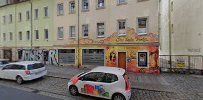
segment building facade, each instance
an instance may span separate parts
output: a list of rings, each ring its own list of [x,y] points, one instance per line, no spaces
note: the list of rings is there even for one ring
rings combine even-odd
[[[51,1],[37,0],[32,0],[34,6],[34,2],[43,2],[50,3],[49,7],[50,13],[49,19],[42,19],[41,23],[33,19],[33,33],[39,28],[43,27],[41,30],[49,28],[50,37],[50,41],[35,41],[33,38],[33,43],[31,47],[31,52],[35,53],[36,56],[40,55],[39,51],[42,52],[42,62],[48,54],[48,58],[49,63],[59,65],[71,65],[80,67],[101,66],[105,65],[112,67],[120,67],[125,69],[129,71],[137,72],[152,73],[159,73],[158,61],[159,49],[158,15],[158,8],[159,0],[55,0]],[[27,60],[26,56],[31,57],[34,55],[29,53],[25,54],[24,48],[26,44],[23,44],[21,50],[23,50],[18,52],[18,56],[22,51],[22,55],[19,59]],[[39,8],[41,3],[37,3],[38,7]],[[0,44],[5,45],[5,42]],[[7,32],[0,32],[3,33],[9,33]],[[33,9],[33,15],[34,13],[34,7]],[[19,45],[17,42],[17,48]],[[2,38],[4,37],[2,34]]]

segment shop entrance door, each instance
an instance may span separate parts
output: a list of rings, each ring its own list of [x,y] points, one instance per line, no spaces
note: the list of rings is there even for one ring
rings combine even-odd
[[[118,52],[118,67],[121,68],[125,69],[126,71],[126,52]]]

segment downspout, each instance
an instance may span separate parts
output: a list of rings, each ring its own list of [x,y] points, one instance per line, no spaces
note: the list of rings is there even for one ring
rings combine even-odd
[[[172,52],[172,45],[171,41],[172,43],[171,37],[172,39],[171,32],[171,0],[169,0],[169,2],[168,7],[169,5],[168,9],[169,7],[168,11],[169,25],[169,59],[170,67],[170,71],[172,71],[172,56],[171,58]]]
[[[28,1],[30,2],[30,7],[31,5],[30,11],[31,9],[30,13],[31,11],[31,18],[30,25],[31,23],[30,29],[31,27],[30,35],[31,43],[30,47],[31,45],[31,51],[33,48],[33,18],[32,14],[33,16],[32,11],[33,7],[32,0]]]
[[[15,36],[15,45],[14,43],[15,47],[14,47],[16,50],[16,54],[15,52],[16,56],[18,54],[17,45],[17,28],[16,30],[17,26],[17,17],[16,13],[17,15],[16,10],[16,5],[18,4],[15,4],[15,33],[14,31],[15,35],[12,36]],[[16,58],[19,59],[17,57],[19,56],[15,57]],[[15,59],[15,60],[16,60],[17,59]]]
[[[79,55],[80,52],[79,47],[79,43],[80,43],[79,39],[80,33],[79,35],[80,31],[79,29],[80,27],[80,19],[79,15],[80,17],[80,12],[79,7],[80,9],[79,5],[80,7],[80,0],[78,0],[78,5],[77,6],[78,12],[77,10],[78,14],[77,13],[78,17],[77,15],[78,24],[77,22],[78,26],[77,25],[78,29],[78,33],[77,36],[78,34],[77,39],[77,43],[78,41],[77,46],[77,57],[78,55],[77,59],[78,65],[77,63],[78,67],[79,69],[80,67],[79,60],[80,62],[79,58],[80,60],[80,53]]]

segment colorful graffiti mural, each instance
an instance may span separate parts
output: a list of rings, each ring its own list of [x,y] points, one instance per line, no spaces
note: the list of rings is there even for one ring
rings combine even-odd
[[[109,92],[106,92],[106,89],[104,89],[104,86],[100,85],[95,85],[95,86],[87,84],[86,85],[85,83],[84,88],[81,88],[81,92],[85,93],[86,94],[94,95],[99,96],[109,97]]]
[[[50,64],[55,65],[59,65],[58,60],[58,50],[51,50],[50,49],[49,54],[48,60]]]

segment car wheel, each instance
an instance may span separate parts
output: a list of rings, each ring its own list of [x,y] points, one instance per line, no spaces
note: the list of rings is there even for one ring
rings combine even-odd
[[[17,76],[16,81],[18,84],[22,84],[23,82],[23,80],[21,76]]]
[[[126,100],[124,96],[121,94],[115,94],[114,96],[113,94],[112,100]]]
[[[76,86],[70,86],[69,89],[70,94],[74,96],[78,95],[78,90]]]

